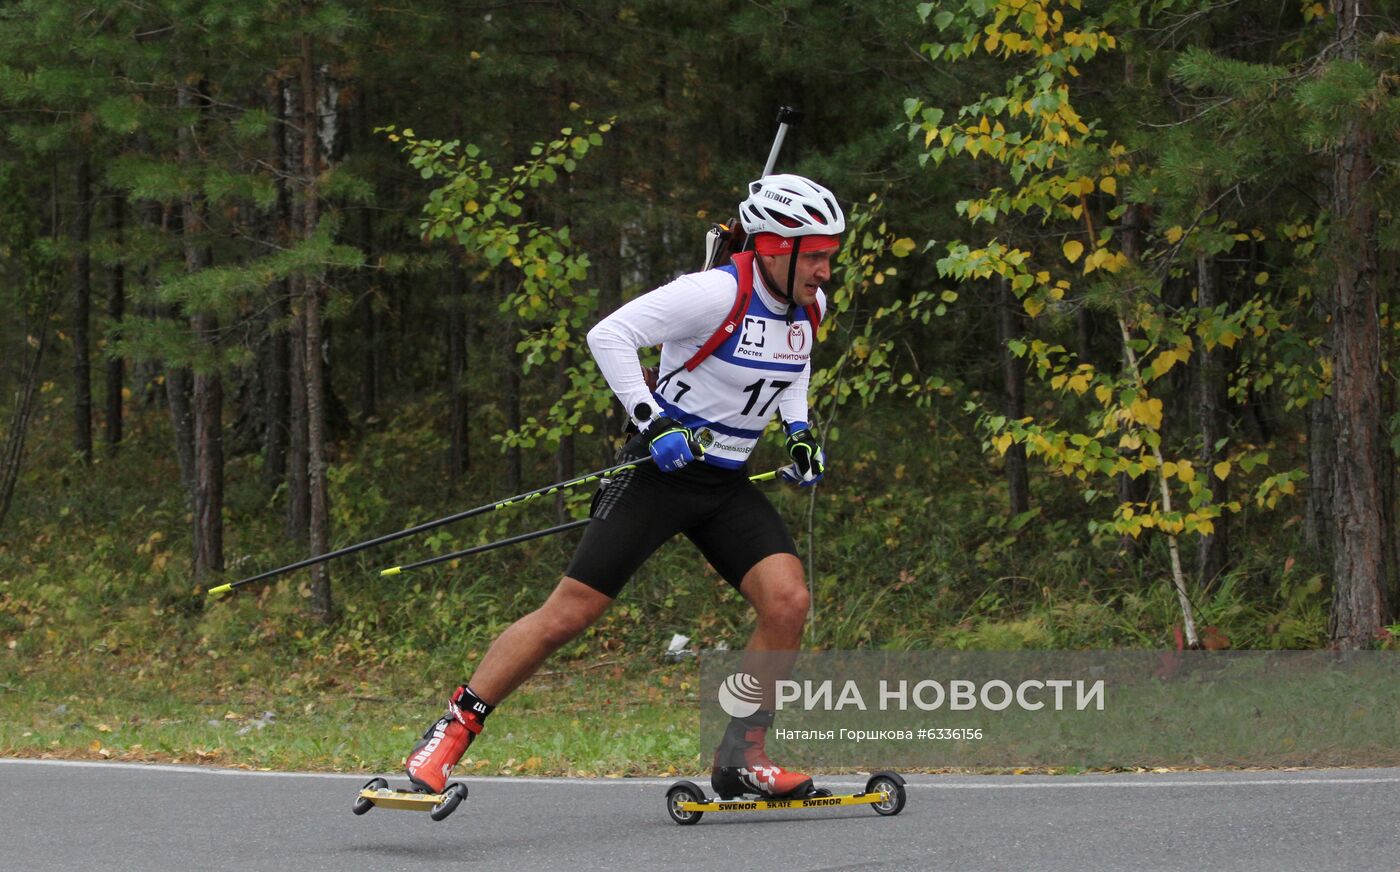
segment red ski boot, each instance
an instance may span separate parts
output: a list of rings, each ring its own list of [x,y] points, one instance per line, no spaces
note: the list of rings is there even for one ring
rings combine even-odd
[[[453,768],[463,755],[477,734],[481,732],[486,715],[494,708],[480,700],[466,685],[458,688],[450,700],[447,714],[431,725],[407,758],[406,773],[411,783],[420,790],[435,794],[443,791]]]
[[[760,711],[747,718],[731,720],[720,745],[716,750],[711,780],[712,788],[721,799],[732,799],[746,794],[755,793],[764,798],[801,798],[814,792],[812,779],[804,774],[784,770],[769,759],[763,746],[766,734],[773,721],[773,711]]]

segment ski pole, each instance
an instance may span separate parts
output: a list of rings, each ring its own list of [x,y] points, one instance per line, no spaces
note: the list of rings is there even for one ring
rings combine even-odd
[[[388,577],[409,571],[423,568],[471,555],[579,528],[587,525],[590,519],[585,518],[552,527],[514,536],[448,554],[422,560],[410,564],[383,569],[379,573],[379,577]]]
[[[388,577],[499,548],[576,529],[587,525],[591,519],[585,518],[548,528],[514,536],[448,554],[422,560],[410,564],[387,568],[379,572],[379,577]],[[773,479],[778,475],[776,470],[751,476],[749,480],[756,483]]]
[[[502,500],[421,524],[414,527],[309,558],[234,582],[210,588],[206,593],[212,597],[217,597],[230,592],[236,588],[364,550],[459,521],[593,482],[608,475],[636,468],[645,461],[640,460],[620,464],[565,481],[549,485]]]
[[[779,126],[762,174],[765,177],[771,174],[775,165],[789,127],[802,119],[802,112],[792,107],[784,106],[779,109],[777,120]]]
[[[729,256],[726,246],[730,245],[735,233],[742,233],[740,220],[736,219],[731,225],[719,224],[712,224],[706,235],[704,270],[708,270],[718,265]],[[781,106],[777,117],[778,127],[761,177],[766,177],[772,173],[790,127],[801,121],[802,113],[793,107]],[[732,243],[739,246],[739,250],[747,250],[751,241],[744,237],[740,243]]]

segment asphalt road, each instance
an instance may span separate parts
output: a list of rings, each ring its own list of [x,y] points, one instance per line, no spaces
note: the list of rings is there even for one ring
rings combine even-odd
[[[0,867],[10,870],[299,870],[420,870],[434,868],[589,872],[616,869],[921,869],[963,872],[1123,870],[1314,870],[1336,872],[1400,871],[1400,769],[1043,777],[911,776],[908,806],[899,817],[880,817],[864,807],[708,815],[697,826],[677,827],[664,812],[664,780],[464,779],[472,794],[453,816],[437,824],[424,814],[377,809],[357,818],[349,810],[364,776],[244,772],[193,767],[0,759]],[[818,782],[842,791],[863,787],[863,779],[846,777]]]

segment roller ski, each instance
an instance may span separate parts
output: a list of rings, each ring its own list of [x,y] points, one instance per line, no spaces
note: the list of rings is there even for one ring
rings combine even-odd
[[[736,812],[801,809],[869,805],[878,814],[884,816],[898,815],[904,808],[906,801],[905,780],[895,772],[882,771],[875,773],[869,778],[863,791],[850,794],[835,794],[825,789],[814,789],[800,798],[767,798],[762,793],[751,799],[743,797],[725,799],[717,797],[707,798],[702,789],[690,781],[678,781],[670,787],[666,796],[668,813],[674,822],[681,825],[692,825],[698,823],[705,812]]]
[[[815,788],[810,776],[781,768],[768,757],[764,745],[767,732],[772,723],[774,713],[761,711],[746,718],[733,718],[715,754],[710,786],[717,796],[711,800],[692,782],[678,782],[667,791],[667,808],[673,820],[682,825],[695,824],[706,811],[742,811],[870,805],[881,815],[898,815],[905,803],[904,780],[895,773],[881,772],[873,775],[861,793],[838,796],[823,788]]]
[[[353,814],[362,815],[374,807],[427,812],[432,820],[441,821],[450,816],[468,795],[467,787],[459,782],[447,783],[451,771],[482,728],[484,719],[493,707],[480,700],[465,685],[453,694],[446,714],[431,725],[408,756],[405,768],[412,790],[393,790],[384,778],[374,778],[362,787],[352,808]]]
[[[432,793],[419,790],[407,791],[391,789],[385,779],[376,777],[363,786],[351,810],[357,815],[362,815],[375,807],[414,811],[427,811],[432,820],[440,821],[452,814],[468,794],[467,787],[459,782],[450,783],[441,793]]]

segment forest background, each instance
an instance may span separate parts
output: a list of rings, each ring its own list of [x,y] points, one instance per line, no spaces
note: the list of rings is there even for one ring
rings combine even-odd
[[[388,767],[494,635],[553,586],[577,533],[380,580],[375,570],[587,515],[588,490],[536,502],[211,600],[208,587],[610,464],[621,418],[581,339],[592,322],[622,302],[700,264],[705,229],[729,218],[767,154],[779,105],[805,110],[777,164],[836,190],[850,218],[814,363],[813,413],[831,465],[819,489],[770,492],[798,535],[814,592],[813,648],[1391,647],[1399,597],[1397,515],[1396,161],[1400,143],[1396,4],[1379,0],[1000,0],[817,2],[318,2],[17,0],[0,7],[0,630],[0,752],[203,759],[250,764]],[[747,609],[685,544],[664,547],[607,615],[511,704],[533,714],[471,765],[496,771],[653,771],[695,759],[694,735],[675,723],[673,705],[694,705],[691,663],[661,657],[674,632],[701,649],[744,644]],[[590,711],[625,712],[611,732],[574,729]],[[785,462],[771,438],[754,471]]]

